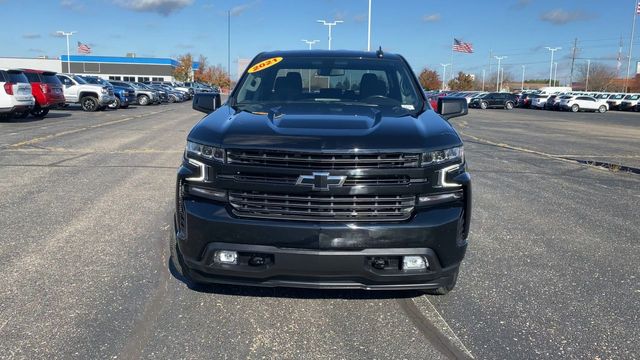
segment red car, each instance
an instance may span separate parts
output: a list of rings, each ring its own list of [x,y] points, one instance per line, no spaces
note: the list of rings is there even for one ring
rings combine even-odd
[[[446,93],[440,93],[436,94],[428,96],[428,99],[432,108],[435,110],[437,110],[438,99],[447,95]]]
[[[65,105],[65,100],[63,86],[59,79],[57,77],[55,72],[29,69],[23,69],[24,73],[31,84],[32,94],[35,99],[35,105],[31,113],[34,117],[41,118],[45,117],[48,113],[50,109]]]

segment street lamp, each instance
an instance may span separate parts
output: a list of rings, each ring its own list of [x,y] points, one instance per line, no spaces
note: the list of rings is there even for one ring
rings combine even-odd
[[[550,70],[549,81],[549,86],[552,86],[551,83],[553,75],[554,54],[555,52],[555,51],[563,49],[560,47],[553,48],[549,47],[547,47],[545,48],[551,52]]]
[[[585,86],[585,92],[588,91],[589,74],[590,70],[590,59],[588,59],[587,62],[587,70]]]
[[[332,27],[338,24],[338,23],[342,23],[345,21],[337,20],[336,20],[332,22],[328,22],[324,20],[317,20],[318,23],[322,23],[323,25],[328,26],[328,50],[331,50],[332,32]]]
[[[313,45],[319,42],[321,40],[310,40],[302,39],[301,41],[306,43],[307,45],[308,43],[309,49],[310,50],[312,49],[312,45]]]
[[[556,61],[554,64],[554,75],[553,86],[557,86],[558,85],[557,78],[557,68],[558,64]]]
[[[494,56],[498,61],[497,73],[496,86],[496,91],[499,92],[500,86],[500,68],[501,60],[502,60],[508,57],[506,56]]]
[[[443,66],[442,84],[442,91],[446,90],[445,89],[445,82],[446,76],[445,78],[446,72],[447,65],[448,66],[452,65],[450,63],[448,64],[441,64],[442,68]]]
[[[310,40],[302,39],[301,41],[305,42],[309,46],[309,50],[311,50],[313,45],[319,42],[321,40]],[[309,94],[311,91],[311,69],[308,69],[308,88]]]
[[[368,36],[367,47],[367,51],[371,51],[371,0],[369,0],[368,3]]]
[[[70,52],[69,37],[73,35],[75,33],[77,33],[77,31],[66,32],[62,31],[57,31],[56,33],[62,36],[65,36],[66,38],[67,52],[67,73],[70,73]]]
[[[485,81],[486,71],[484,68],[482,71],[482,90],[484,93],[485,89]]]

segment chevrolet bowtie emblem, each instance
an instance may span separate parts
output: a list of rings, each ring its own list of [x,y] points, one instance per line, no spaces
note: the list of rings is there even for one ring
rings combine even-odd
[[[330,187],[339,187],[343,185],[346,179],[346,176],[332,176],[327,172],[315,172],[310,175],[300,175],[297,180],[296,185],[307,186],[311,186],[313,191],[328,191]]]

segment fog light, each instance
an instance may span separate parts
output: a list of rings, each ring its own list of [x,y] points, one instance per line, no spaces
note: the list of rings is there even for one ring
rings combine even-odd
[[[216,250],[214,257],[214,261],[215,263],[226,264],[237,264],[237,261],[238,255],[236,251],[218,250],[217,252]]]
[[[428,266],[428,262],[424,257],[420,256],[404,256],[403,258],[402,269],[405,270],[415,270],[426,269]]]

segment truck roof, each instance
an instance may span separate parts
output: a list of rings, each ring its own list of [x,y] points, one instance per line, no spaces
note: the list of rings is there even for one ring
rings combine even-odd
[[[275,51],[263,52],[257,55],[257,58],[284,57],[327,57],[358,58],[367,58],[372,59],[379,58],[376,51],[367,52],[369,51],[341,50],[277,50]],[[384,58],[397,60],[402,58],[399,54],[388,53],[384,52],[382,56]]]

